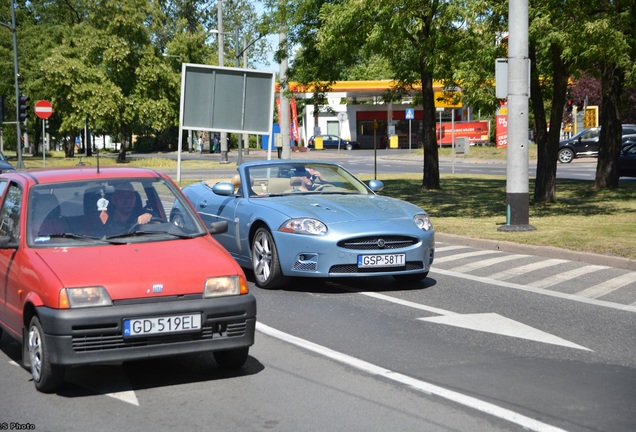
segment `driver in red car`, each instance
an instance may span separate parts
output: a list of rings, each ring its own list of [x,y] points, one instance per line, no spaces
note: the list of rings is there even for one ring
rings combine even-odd
[[[97,203],[101,211],[100,218],[106,229],[109,233],[125,232],[137,224],[141,225],[149,223],[152,218],[152,213],[145,212],[137,198],[137,194],[130,183],[122,183],[115,185],[115,189],[111,196],[110,202],[104,199]]]

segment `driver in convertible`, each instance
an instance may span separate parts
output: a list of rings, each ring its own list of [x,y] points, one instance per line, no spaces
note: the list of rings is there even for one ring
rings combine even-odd
[[[321,185],[315,184],[316,180],[320,180],[321,182],[326,183],[326,180],[322,177],[321,173],[313,168],[308,167],[306,171],[303,171],[299,173],[301,179],[301,183],[296,190],[303,191],[311,191],[316,189],[316,188]]]
[[[133,226],[146,224],[150,222],[152,218],[152,214],[144,210],[137,198],[137,194],[130,183],[120,183],[115,185],[115,189],[110,198],[110,205],[107,204],[108,212],[108,216],[103,225],[110,234],[123,233],[131,229]]]

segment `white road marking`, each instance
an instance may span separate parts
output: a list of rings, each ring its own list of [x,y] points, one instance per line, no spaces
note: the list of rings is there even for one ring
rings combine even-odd
[[[114,367],[108,372],[109,380],[109,384],[104,384],[103,378],[107,374],[95,374],[94,369],[90,373],[74,375],[72,373],[69,382],[92,391],[96,393],[105,395],[136,406],[140,406],[133,389],[127,390],[131,387],[127,376],[122,372],[112,372],[118,370]],[[15,361],[11,360],[9,364],[20,367]],[[112,391],[109,392],[109,387]]]
[[[478,251],[468,252],[465,253],[450,255],[442,257],[435,257],[435,263],[442,263],[452,261],[479,256],[496,254],[500,254],[503,252],[488,250],[482,250]],[[440,252],[437,249],[436,252]]]
[[[120,365],[100,365],[85,369],[83,368],[72,369],[67,375],[68,381],[74,384],[95,392],[121,401],[135,406],[139,406],[139,402],[127,376],[123,369]],[[103,378],[107,376],[107,381]],[[102,369],[101,373],[98,369]]]
[[[502,263],[508,261],[520,259],[529,257],[526,255],[511,254],[483,260],[482,260],[467,264],[462,266],[454,267],[453,270],[454,271],[462,273],[469,273],[473,271]],[[437,263],[437,257],[434,262]]]
[[[561,429],[488,402],[420,380],[416,379],[345,354],[283,332],[258,322],[255,327],[262,333],[331,359],[370,374],[377,376],[399,383],[426,394],[440,397],[518,425],[529,430],[540,432],[566,432]]]
[[[544,279],[529,283],[528,285],[538,288],[545,288],[550,287],[569,280],[578,277],[597,271],[610,268],[606,266],[592,265],[584,265],[584,266],[568,271],[557,274]]]
[[[636,272],[631,272],[615,278],[607,280],[599,284],[576,293],[576,295],[584,297],[597,298],[603,296],[631,283],[636,281]]]
[[[489,274],[489,278],[497,280],[505,280],[528,273],[534,271],[557,265],[562,264],[568,262],[567,260],[559,259],[548,259],[529,264],[522,266],[511,268],[507,270],[497,273],[490,275]]]
[[[562,346],[570,348],[593,351],[587,348],[524,324],[494,313],[461,314],[400,299],[390,296],[374,292],[358,292],[359,294],[385,301],[420,310],[424,310],[441,315],[440,317],[436,317],[418,318],[418,320],[464,328],[476,331],[484,332],[530,340],[543,343]]]
[[[510,282],[494,280],[490,278],[471,275],[442,269],[435,268],[431,270],[431,275],[435,273],[444,275],[478,282],[490,285],[499,286],[533,293],[573,301],[629,312],[636,312],[636,302],[632,305],[627,305],[595,299],[580,296],[542,289]]]
[[[468,247],[459,245],[441,246],[437,246],[437,242],[435,248],[436,252],[443,252],[461,249],[468,249]]]
[[[562,346],[570,348],[593,351],[587,348],[527,325],[502,316],[495,313],[482,313],[478,314],[471,314],[433,317],[429,318],[419,318],[419,320],[469,329],[484,332],[518,338],[521,338],[538,342]]]

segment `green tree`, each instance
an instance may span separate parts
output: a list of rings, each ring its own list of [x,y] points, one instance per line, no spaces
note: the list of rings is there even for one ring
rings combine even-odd
[[[598,0],[586,4],[590,11],[590,21],[583,26],[583,34],[589,45],[585,53],[586,58],[595,66],[600,76],[602,104],[600,114],[601,131],[599,138],[599,156],[594,186],[598,189],[611,189],[619,187],[619,157],[621,145],[621,101],[625,85],[636,83],[636,6],[633,1],[622,1]]]

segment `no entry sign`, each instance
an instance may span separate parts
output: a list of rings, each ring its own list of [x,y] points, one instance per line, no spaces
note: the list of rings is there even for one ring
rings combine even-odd
[[[40,100],[35,104],[34,109],[35,113],[39,118],[44,119],[48,119],[52,114],[53,110],[52,106],[50,102],[45,100]]]

